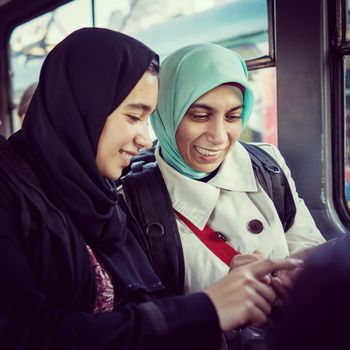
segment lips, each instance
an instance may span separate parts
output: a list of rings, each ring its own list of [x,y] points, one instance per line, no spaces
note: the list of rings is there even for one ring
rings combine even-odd
[[[213,150],[201,147],[197,145],[194,145],[194,148],[201,156],[206,157],[218,157],[223,151],[223,149],[217,150]]]
[[[120,150],[119,153],[123,161],[123,166],[125,166],[125,167],[129,165],[132,157],[137,153],[134,153],[123,150]]]

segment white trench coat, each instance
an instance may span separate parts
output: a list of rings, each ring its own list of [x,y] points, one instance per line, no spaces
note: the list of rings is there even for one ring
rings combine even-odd
[[[249,154],[240,143],[236,142],[233,148],[220,167],[217,174],[211,179],[207,183],[191,179],[181,174],[169,165],[160,157],[158,147],[156,151],[156,158],[169,192],[174,209],[191,221],[198,228],[203,229],[206,223],[215,231],[221,232],[228,238],[228,242],[240,253],[247,254],[259,249],[265,256],[275,258],[282,258],[301,249],[317,245],[325,241],[315,224],[313,219],[303,200],[299,197],[289,170],[281,154],[275,146],[264,143],[257,144],[275,158],[286,174],[296,205],[296,215],[292,227],[285,233],[276,210],[272,201],[259,184],[254,174]],[[198,291],[209,286],[228,273],[229,267],[206,247],[197,237],[178,217],[177,222],[183,247],[185,263],[185,292],[192,292]],[[260,234],[251,233],[248,228],[248,223],[255,219],[261,220],[264,228]]]

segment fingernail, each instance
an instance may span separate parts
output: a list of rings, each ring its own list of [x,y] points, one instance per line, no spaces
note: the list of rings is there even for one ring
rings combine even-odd
[[[292,258],[287,258],[287,260],[288,260],[294,264],[302,266],[300,265],[304,265],[304,261],[300,259]]]

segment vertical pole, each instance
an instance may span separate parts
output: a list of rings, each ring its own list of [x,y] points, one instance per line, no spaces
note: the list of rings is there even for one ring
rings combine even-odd
[[[91,4],[92,18],[92,26],[94,27],[96,26],[95,15],[95,0],[91,0]]]

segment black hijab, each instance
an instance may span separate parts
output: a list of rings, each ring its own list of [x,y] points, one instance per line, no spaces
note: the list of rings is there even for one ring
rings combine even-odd
[[[50,197],[54,202],[68,217],[74,234],[80,234],[105,266],[116,284],[117,293],[140,288],[154,290],[161,288],[160,280],[154,275],[146,256],[134,238],[128,231],[125,214],[117,204],[118,198],[113,188],[106,186],[106,180],[100,174],[96,165],[96,157],[98,141],[107,117],[127,96],[144,73],[156,54],[140,42],[126,35],[105,29],[93,28],[84,28],[73,33],[56,46],[46,58],[41,71],[39,83],[25,118],[21,133],[21,137],[28,153],[34,158],[39,177],[50,190]]]

